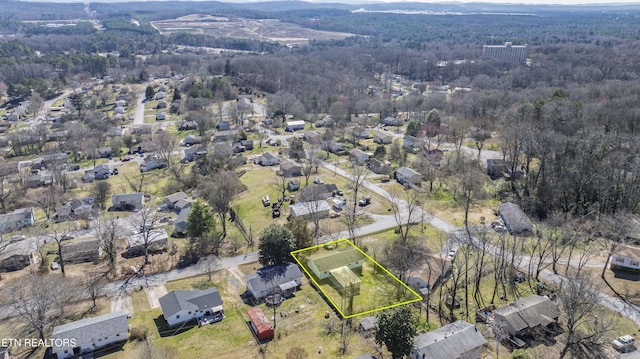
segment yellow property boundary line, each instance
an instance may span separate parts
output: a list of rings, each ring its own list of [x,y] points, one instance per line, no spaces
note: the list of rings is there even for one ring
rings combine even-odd
[[[366,253],[349,241],[347,238],[337,240],[289,252],[298,264],[305,272],[318,289],[320,290],[342,317],[346,319],[367,314],[408,304],[423,300],[423,297],[413,290],[389,271],[385,267],[381,265]],[[331,297],[314,278],[305,265],[297,258],[296,254],[306,251],[334,244],[336,245],[347,242],[347,243],[356,249],[375,265],[382,269],[385,273],[399,283],[412,294],[416,296],[416,299],[410,300],[395,304],[362,312],[357,313],[346,316],[336,304]]]

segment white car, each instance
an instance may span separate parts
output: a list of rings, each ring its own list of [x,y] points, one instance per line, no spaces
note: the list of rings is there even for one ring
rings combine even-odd
[[[613,341],[612,344],[615,349],[621,352],[627,352],[635,350],[635,344],[634,346],[635,341],[633,337],[630,335],[625,335],[623,336],[618,338]]]
[[[313,183],[318,184],[324,184],[324,181],[320,178],[316,177],[316,179],[315,177]]]

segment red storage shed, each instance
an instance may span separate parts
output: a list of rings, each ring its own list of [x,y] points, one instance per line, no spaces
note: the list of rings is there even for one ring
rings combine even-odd
[[[259,341],[266,341],[274,338],[274,330],[270,322],[260,308],[252,308],[247,313],[250,319],[250,325],[252,329],[257,337]]]

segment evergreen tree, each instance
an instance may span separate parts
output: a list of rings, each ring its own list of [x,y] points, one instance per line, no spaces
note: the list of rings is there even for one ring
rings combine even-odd
[[[291,257],[290,252],[295,249],[295,240],[291,231],[285,227],[275,224],[271,224],[262,231],[259,237],[260,241],[259,246],[259,262],[264,266],[283,264],[291,261]]]
[[[375,335],[375,341],[379,344],[384,344],[389,352],[391,352],[393,359],[399,359],[403,358],[410,353],[413,345],[413,338],[417,335],[418,317],[409,305],[402,306],[393,308],[382,311],[378,313]]]

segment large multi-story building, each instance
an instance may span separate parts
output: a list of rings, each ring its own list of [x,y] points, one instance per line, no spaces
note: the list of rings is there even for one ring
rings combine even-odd
[[[483,56],[490,57],[495,59],[499,61],[513,63],[519,63],[523,64],[526,62],[527,52],[527,45],[514,45],[510,42],[505,42],[505,45],[485,45],[483,48]]]

